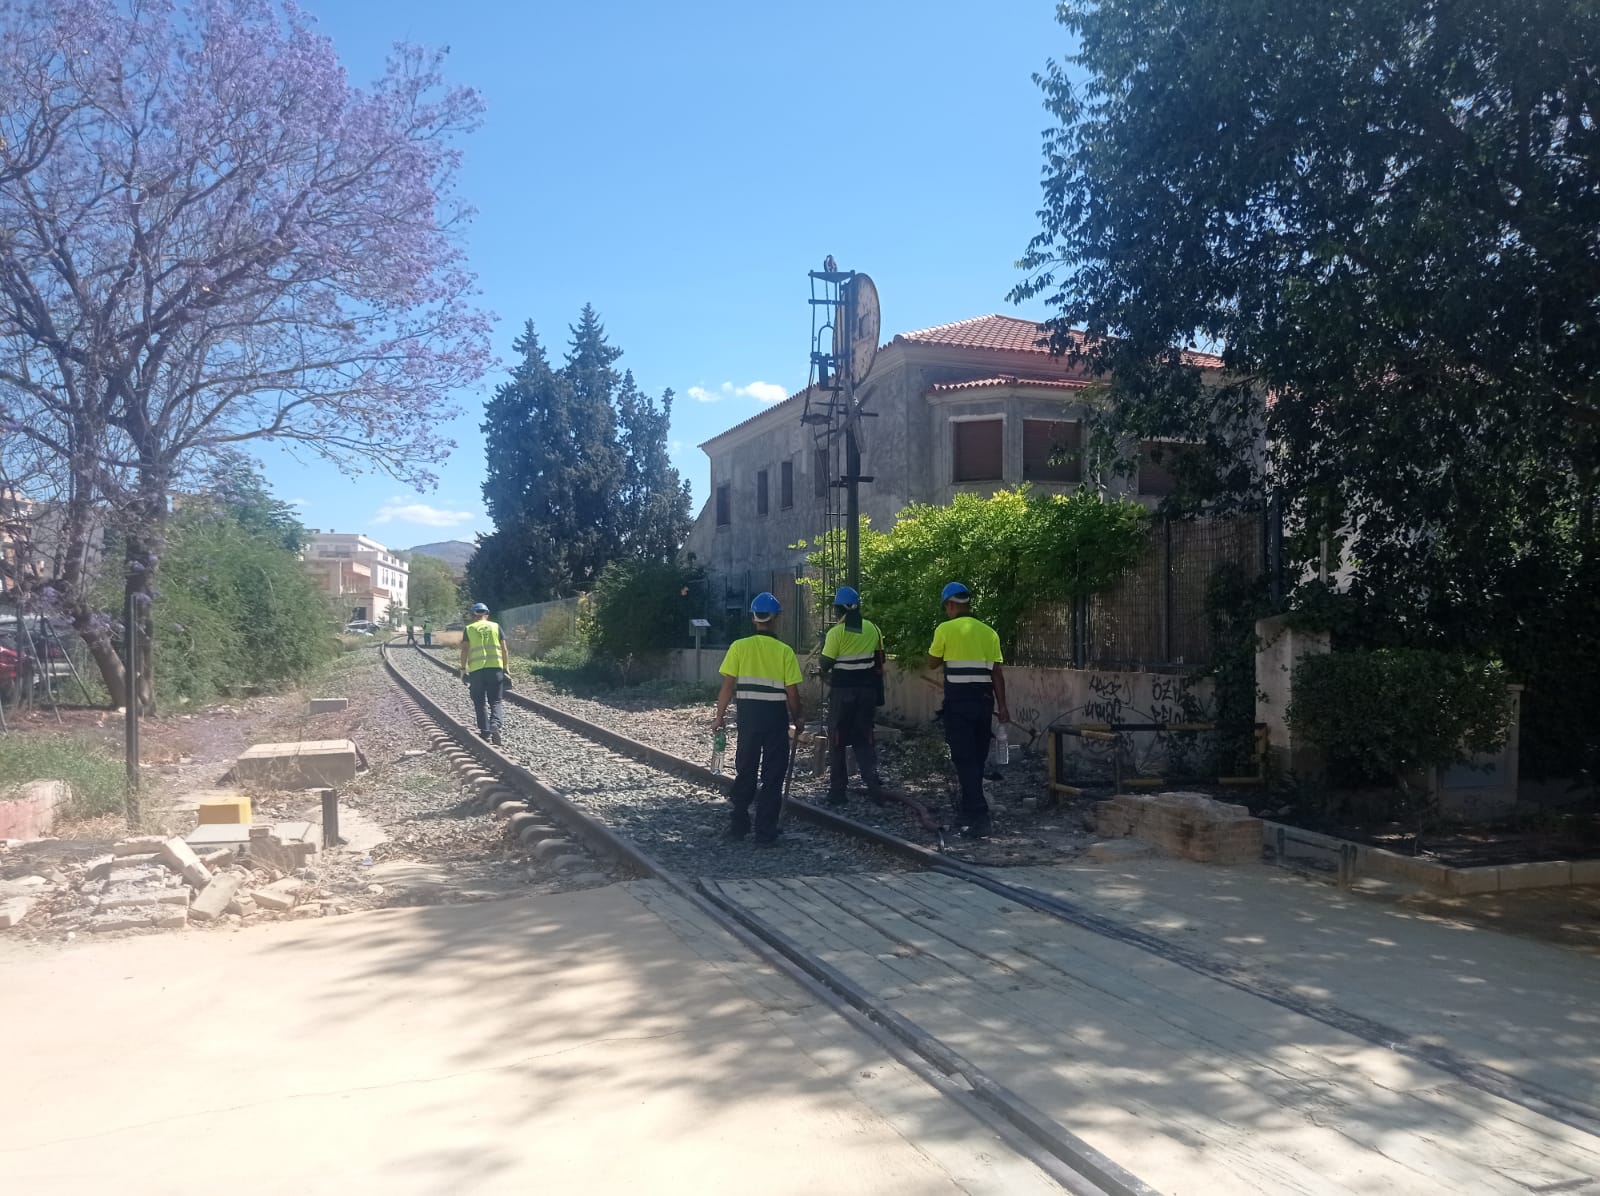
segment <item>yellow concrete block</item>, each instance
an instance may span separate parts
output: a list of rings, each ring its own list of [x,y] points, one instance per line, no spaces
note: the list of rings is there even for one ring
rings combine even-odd
[[[251,823],[251,803],[248,796],[240,794],[208,796],[200,799],[198,805],[199,825],[242,825]]]

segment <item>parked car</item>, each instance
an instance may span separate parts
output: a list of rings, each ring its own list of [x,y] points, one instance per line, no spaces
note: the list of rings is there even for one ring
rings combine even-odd
[[[372,635],[381,629],[379,624],[363,620],[349,622],[344,629],[344,633],[348,635]]]
[[[446,632],[464,632],[465,626],[463,622],[452,622],[445,625],[443,629]]]
[[[15,705],[28,698],[37,679],[35,667],[20,652],[0,639],[0,704]]]
[[[37,616],[29,616],[20,630],[16,615],[2,615],[0,619],[0,644],[24,655],[29,655],[29,645],[40,666],[37,670],[36,682],[42,682],[42,675],[47,671],[52,678],[68,677],[72,672],[71,664],[60,638],[67,633],[59,625],[49,624]],[[21,635],[24,630],[27,634],[25,638]]]

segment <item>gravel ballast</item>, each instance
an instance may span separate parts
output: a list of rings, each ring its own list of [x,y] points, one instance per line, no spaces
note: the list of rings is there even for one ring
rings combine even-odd
[[[780,847],[765,851],[747,840],[735,842],[723,838],[731,809],[722,791],[646,766],[509,703],[505,704],[502,751],[618,833],[625,836],[665,866],[684,875],[734,878],[824,875],[844,871],[901,869],[906,865],[869,844],[787,819]],[[471,701],[457,674],[442,670],[409,651],[395,650],[390,657],[404,675],[453,716],[473,726]],[[633,718],[619,719],[614,710],[607,725],[638,737]]]

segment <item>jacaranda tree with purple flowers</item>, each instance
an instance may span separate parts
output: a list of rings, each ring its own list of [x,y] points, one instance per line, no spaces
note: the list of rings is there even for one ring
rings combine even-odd
[[[124,699],[123,675],[107,625],[86,597],[95,522],[113,508],[128,596],[148,620],[171,492],[207,462],[245,442],[270,439],[351,470],[381,470],[422,487],[451,445],[433,434],[434,423],[453,414],[450,396],[487,368],[489,318],[477,308],[459,237],[469,213],[453,196],[459,138],[478,123],[482,103],[473,91],[444,85],[439,55],[399,46],[375,84],[352,86],[332,46],[292,4],[263,0],[0,0],[0,422],[60,462],[64,552],[50,586],[88,644],[112,694]]]

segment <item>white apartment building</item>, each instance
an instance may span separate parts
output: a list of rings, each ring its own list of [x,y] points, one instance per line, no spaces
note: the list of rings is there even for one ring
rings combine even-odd
[[[380,623],[388,622],[391,607],[402,612],[408,605],[409,570],[406,563],[389,551],[385,545],[362,534],[314,531],[301,555],[306,567],[323,591],[336,597],[347,621],[365,620]]]

